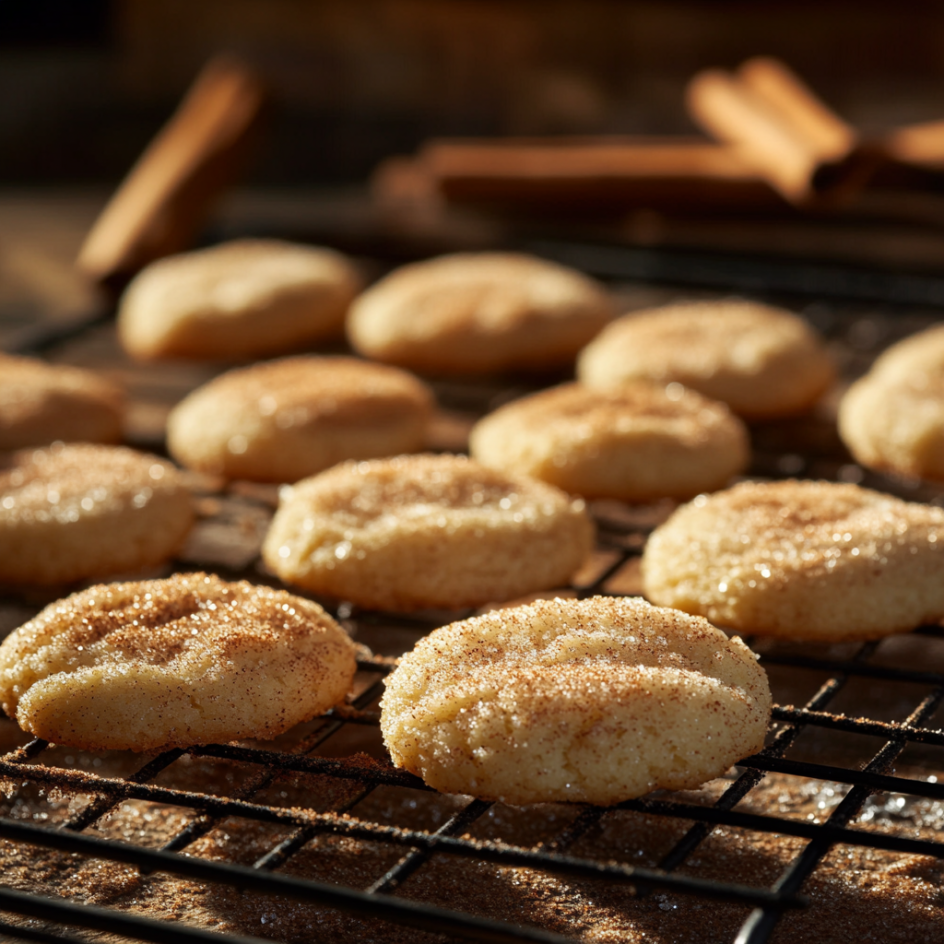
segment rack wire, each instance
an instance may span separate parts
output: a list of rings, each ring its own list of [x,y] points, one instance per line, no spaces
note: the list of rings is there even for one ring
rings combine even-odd
[[[804,886],[838,847],[944,860],[944,838],[934,830],[871,815],[890,801],[941,803],[944,786],[931,771],[944,769],[936,753],[944,744],[944,730],[932,725],[944,697],[944,673],[925,657],[924,647],[944,646],[944,631],[935,625],[916,629],[905,660],[892,639],[833,647],[798,647],[748,639],[783,691],[808,693],[799,703],[776,703],[767,745],[710,790],[655,794],[607,808],[580,805],[513,809],[469,798],[445,799],[386,760],[379,740],[377,703],[395,654],[437,625],[466,613],[403,615],[359,612],[343,605],[334,612],[355,637],[390,655],[362,651],[355,699],[268,745],[239,743],[174,750],[149,758],[84,755],[4,729],[0,776],[9,796],[0,816],[0,861],[38,861],[49,874],[77,874],[105,863],[106,876],[123,875],[125,893],[51,895],[48,881],[6,877],[0,888],[0,933],[8,940],[48,942],[103,940],[199,942],[318,939],[326,914],[347,913],[354,940],[393,940],[396,926],[434,934],[430,941],[557,942],[574,939],[573,910],[554,920],[523,907],[496,918],[480,893],[471,906],[428,893],[440,873],[490,877],[511,886],[523,878],[533,897],[541,882],[564,888],[620,889],[626,900],[662,909],[667,923],[685,902],[719,915],[736,944],[762,944],[811,903]],[[933,489],[869,477],[815,430],[781,425],[755,429],[755,475],[851,478],[927,501],[939,499]],[[650,529],[665,509],[634,509],[605,502],[593,506],[599,537],[593,572],[566,590],[577,596],[633,594],[633,575]],[[147,915],[148,882],[155,875],[170,876],[182,890],[227,889],[253,917],[252,924],[219,911],[223,935],[185,905],[175,920]],[[772,881],[739,872],[730,879],[699,868],[707,847],[746,849],[755,838],[788,844],[785,859],[770,863]],[[761,788],[772,774],[817,798],[827,784],[833,799],[813,815],[781,810]],[[326,880],[297,864],[328,848],[356,850],[358,883]],[[613,854],[613,841],[629,817],[632,822],[668,824],[652,847]],[[202,565],[228,578],[267,579],[255,557],[235,567],[196,555],[176,562],[178,570]],[[480,413],[502,393],[443,386],[440,399]],[[231,490],[216,494],[230,514],[271,512],[267,498]],[[896,696],[867,714],[852,688],[895,689]],[[143,810],[158,811],[161,828],[132,835]],[[831,320],[833,340],[848,336],[854,320]],[[43,333],[28,343],[35,350],[48,350],[58,339]],[[854,369],[873,353],[860,347],[846,358]],[[252,841],[227,845],[227,834],[249,831]],[[111,330],[99,316],[84,331]],[[509,827],[510,839],[494,836],[496,822]],[[895,770],[908,750],[918,758]],[[13,600],[20,611],[39,605]],[[325,940],[342,932],[335,921]]]

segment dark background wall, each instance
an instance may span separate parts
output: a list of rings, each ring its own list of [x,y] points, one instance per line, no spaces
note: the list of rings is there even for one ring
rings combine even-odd
[[[783,57],[811,82],[832,105],[866,129],[879,129],[898,122],[944,117],[944,4],[833,0],[829,2],[684,2],[680,0],[113,0],[0,0],[0,184],[111,182],[121,175],[168,114],[202,63],[221,49],[237,52],[256,65],[272,85],[278,103],[268,140],[254,171],[256,182],[299,184],[362,179],[382,156],[411,151],[427,135],[692,132],[681,101],[685,81],[698,67],[733,64],[760,52]]]

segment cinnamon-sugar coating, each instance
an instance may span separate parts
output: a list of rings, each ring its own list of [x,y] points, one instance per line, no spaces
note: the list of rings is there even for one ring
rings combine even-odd
[[[0,583],[53,584],[132,572],[164,561],[176,552],[186,537],[193,519],[190,495],[177,469],[165,460],[124,447],[82,444],[57,444],[45,449],[22,450],[0,458]]]
[[[352,305],[346,327],[352,347],[369,358],[435,375],[458,373],[475,374],[530,368],[543,369],[572,362],[580,348],[593,338],[614,314],[612,303],[603,287],[578,271],[536,257],[513,253],[456,253],[401,267],[360,295]]]
[[[355,671],[355,647],[343,630],[316,604],[281,591],[244,583],[226,583],[213,575],[178,574],[168,579],[95,586],[52,604],[0,644],[0,698],[5,712],[35,736],[87,750],[121,749],[147,751],[244,738],[270,738],[338,703],[348,690]]]
[[[360,287],[360,278],[350,260],[334,250],[273,240],[242,239],[160,259],[143,269],[131,282],[121,300],[118,318],[119,337],[127,353],[141,360],[168,358],[223,359],[249,358],[282,353],[341,333],[347,309]]]
[[[730,299],[717,301],[683,302],[626,315],[609,324],[581,353],[577,365],[578,379],[589,385],[606,389],[634,379],[648,379],[662,384],[676,382],[729,405],[736,414],[751,419],[764,419],[799,414],[811,408],[835,378],[835,368],[820,338],[803,319],[787,311],[744,300]]]
[[[938,325],[912,335],[891,346],[877,358],[868,374],[851,385],[841,401],[838,419],[841,438],[859,463],[878,470],[934,480],[944,480],[944,326]]]
[[[653,602],[707,617],[713,623],[747,633],[826,641],[877,638],[944,618],[944,509],[905,501],[854,485],[823,482],[787,481],[771,483],[745,483],[710,496],[701,496],[679,509],[649,537],[642,561],[645,594]]]
[[[858,462],[873,469],[933,480],[944,480],[944,361],[941,370],[935,372],[917,370],[909,373],[895,366],[873,371],[850,386],[840,403],[838,418],[840,437]]]
[[[638,380],[610,390],[596,390],[580,384],[566,384],[512,402],[481,419],[470,434],[470,451],[473,457],[493,467],[535,477],[573,493],[590,498],[605,497],[633,501],[646,501],[664,497],[687,499],[700,492],[724,486],[732,476],[744,470],[749,460],[749,439],[745,426],[726,406],[676,384],[668,387]]]
[[[406,611],[432,607],[454,608],[501,600],[566,583],[587,557],[592,547],[593,527],[582,501],[572,499],[558,489],[529,478],[509,476],[461,456],[421,455],[383,460],[344,463],[288,488],[263,545],[263,559],[283,580],[317,593],[347,600],[368,608]]]
[[[121,440],[124,394],[119,386],[92,371],[70,366],[49,364],[36,359],[0,354],[0,451],[48,444],[58,440],[76,442],[116,443]]]
[[[546,600],[518,608],[500,610],[446,626],[423,638],[387,679],[380,726],[394,762],[417,774],[437,790],[510,803],[573,801],[610,805],[659,788],[690,788],[725,772],[732,763],[762,748],[771,707],[766,674],[740,639],[730,639],[703,619],[652,606],[639,599],[598,597],[587,600]]]
[[[348,459],[365,459],[416,451],[424,446],[426,427],[433,408],[433,394],[423,382],[399,369],[345,357],[302,357],[281,359],[227,372],[187,396],[172,412],[168,420],[168,449],[179,462],[201,471],[257,481],[294,482]]]

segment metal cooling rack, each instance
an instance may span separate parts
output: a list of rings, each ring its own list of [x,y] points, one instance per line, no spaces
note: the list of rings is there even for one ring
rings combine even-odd
[[[766,749],[738,763],[735,775],[713,802],[696,802],[664,791],[607,809],[581,805],[553,835],[530,847],[469,836],[494,805],[474,799],[459,806],[436,830],[426,831],[358,815],[359,804],[377,788],[392,787],[428,796],[431,791],[418,778],[361,754],[343,756],[345,733],[379,725],[377,702],[394,659],[365,653],[359,661],[360,692],[349,708],[334,710],[276,749],[231,744],[171,751],[149,759],[122,776],[99,775],[62,760],[46,741],[35,739],[0,757],[0,777],[33,790],[89,797],[55,829],[14,817],[0,818],[0,839],[22,848],[25,858],[39,847],[72,855],[76,861],[102,860],[134,866],[143,874],[161,872],[202,884],[229,886],[249,896],[270,894],[461,939],[496,942],[559,942],[573,938],[411,900],[398,894],[403,883],[441,857],[533,871],[563,878],[594,879],[625,886],[631,895],[668,894],[732,903],[749,911],[734,941],[741,944],[766,942],[784,912],[806,905],[801,886],[836,844],[944,858],[944,841],[863,828],[855,823],[870,796],[880,792],[944,802],[944,783],[895,774],[892,767],[909,744],[944,748],[944,730],[927,726],[944,698],[944,673],[880,660],[887,640],[812,652],[748,641],[758,647],[763,664],[781,671],[813,672],[821,681],[802,706],[776,705]],[[89,930],[136,940],[160,942],[231,942],[255,940],[147,918],[126,909],[97,907],[0,887],[0,936],[20,941],[85,942]],[[913,483],[894,483],[863,474],[827,437],[787,425],[755,429],[755,475],[800,475],[855,480],[926,501],[939,496]],[[680,871],[718,827],[731,827],[751,834],[795,837],[803,846],[769,887],[715,880]],[[685,821],[692,824],[652,868],[571,850],[615,816],[627,812]],[[399,858],[392,867],[380,867],[370,883],[356,888],[298,878],[281,870],[312,841],[323,836],[341,837],[390,850]],[[576,595],[616,594],[613,581],[633,567],[652,524],[630,510],[603,503],[596,508],[601,566],[590,581],[570,588]],[[842,785],[846,793],[821,822],[737,809],[769,772]],[[90,834],[103,820],[121,818],[123,802],[139,800],[189,813],[189,819],[159,847],[101,838]],[[270,824],[285,833],[248,866],[188,855],[192,845],[227,821]],[[906,687],[913,707],[895,720],[848,716],[834,708],[841,693],[857,679]],[[898,328],[883,314],[842,315],[820,307],[816,311],[834,342],[869,334],[872,344],[851,344],[845,366],[855,372]],[[285,773],[310,774],[349,786],[344,801],[329,809],[278,806],[267,801],[262,794]],[[801,734],[820,729],[838,739],[867,736],[881,745],[858,767],[790,758]],[[239,787],[223,795],[164,784],[184,756],[224,761],[240,772]],[[406,616],[357,612],[343,606],[336,614],[358,638],[384,626],[416,638],[457,614]],[[443,398],[465,408],[481,409],[497,395],[444,387]],[[260,579],[256,561],[237,572],[208,564],[224,577]],[[23,346],[48,350],[58,338],[44,333]],[[921,627],[917,634],[944,642],[940,627]],[[884,317],[884,329],[871,333],[855,326]],[[327,756],[340,743],[342,756]]]

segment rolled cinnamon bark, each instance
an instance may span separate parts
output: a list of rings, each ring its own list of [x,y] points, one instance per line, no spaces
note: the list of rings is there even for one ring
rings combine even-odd
[[[698,139],[621,138],[565,139],[506,139],[502,141],[433,140],[423,147],[417,160],[447,200],[454,202],[559,207],[566,205],[585,208],[638,206],[681,207],[688,209],[783,209],[783,201],[758,174],[749,168],[731,149]]]
[[[168,254],[189,248],[214,201],[242,168],[267,97],[260,79],[244,65],[228,57],[216,57],[203,68],[174,115],[145,150],[93,225],[81,248],[76,267],[96,281],[108,285],[119,285],[147,263]]]
[[[697,74],[688,85],[687,104],[694,119],[710,133],[731,145],[743,160],[792,201],[805,204],[842,201],[862,187],[888,157],[883,146],[859,139],[854,130],[818,99],[784,64],[770,58],[751,59],[733,76],[716,69]]]
[[[944,168],[944,121],[940,120],[900,127],[887,136],[886,145],[889,151],[896,159],[918,165],[937,169]]]

